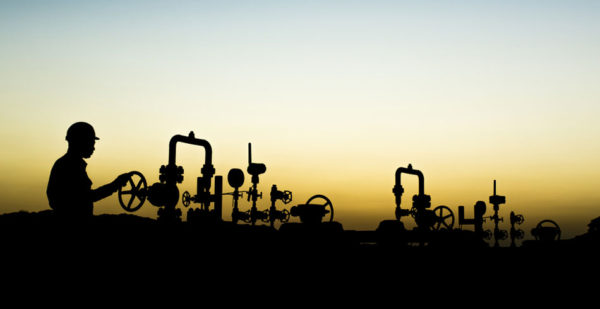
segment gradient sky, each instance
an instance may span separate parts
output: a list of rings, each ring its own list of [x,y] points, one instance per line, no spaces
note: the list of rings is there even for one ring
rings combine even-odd
[[[217,174],[226,175],[230,168],[247,168],[247,142],[253,142],[253,159],[268,166],[258,188],[267,196],[272,184],[295,192],[292,204],[303,203],[314,194],[326,194],[334,203],[336,218],[347,229],[375,229],[380,221],[394,217],[394,171],[410,163],[425,174],[425,191],[432,197],[432,205],[447,205],[457,214],[457,207],[464,204],[470,217],[476,200],[488,201],[494,179],[498,179],[498,193],[507,196],[507,203],[500,208],[506,230],[510,211],[524,214],[526,235],[541,219],[553,219],[561,225],[565,238],[584,233],[590,220],[600,215],[600,86],[600,1],[367,1],[0,1],[0,141],[0,213],[48,209],[45,191],[51,164],[66,151],[65,132],[71,123],[84,120],[92,124],[101,138],[87,168],[95,187],[113,180],[119,173],[139,169],[150,183],[157,182],[159,165],[166,164],[170,136],[192,132],[212,144]],[[176,162],[186,170],[181,190],[193,190],[203,159],[203,149],[182,145]],[[95,213],[123,213],[115,194],[96,204]],[[409,206],[418,181],[406,176],[403,206]],[[154,218],[157,210],[148,203],[137,214]],[[225,197],[225,219],[230,219],[229,197]],[[269,200],[263,199],[258,209],[268,208]]]

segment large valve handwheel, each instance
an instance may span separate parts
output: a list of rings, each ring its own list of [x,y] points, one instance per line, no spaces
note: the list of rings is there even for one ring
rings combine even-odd
[[[555,221],[551,220],[543,220],[537,224],[536,228],[534,229],[535,233],[532,233],[537,241],[541,238],[541,234],[546,230],[546,231],[551,230],[554,232],[554,240],[560,240],[561,235],[561,231],[559,226]]]
[[[329,222],[332,222],[334,217],[334,211],[332,203],[326,196],[322,195],[313,195],[306,203],[307,205],[311,203],[314,199],[321,199],[325,200],[325,203],[323,204],[319,204],[321,205],[325,208],[329,207]]]
[[[433,226],[433,230],[438,230],[442,229],[451,230],[454,224],[455,220],[455,218],[453,212],[446,206],[441,205],[435,208],[433,211],[436,216],[436,221]]]
[[[147,183],[145,177],[140,172],[136,171],[129,172],[129,178],[125,186],[118,188],[118,197],[120,205],[125,210],[129,212],[134,212],[141,208],[145,201],[147,196]]]

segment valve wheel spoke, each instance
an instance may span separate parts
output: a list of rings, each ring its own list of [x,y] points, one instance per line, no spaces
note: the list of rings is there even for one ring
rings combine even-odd
[[[128,203],[127,208],[130,209],[131,209],[131,206],[133,202],[135,199],[135,195],[132,194]]]

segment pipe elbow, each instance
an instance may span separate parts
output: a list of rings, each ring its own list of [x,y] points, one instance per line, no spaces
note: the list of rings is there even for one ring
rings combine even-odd
[[[419,185],[419,195],[424,195],[424,176],[422,172],[418,170],[413,169],[411,164],[410,166],[410,163],[408,167],[400,167],[396,170],[395,177],[395,182],[396,186],[401,186],[401,174],[409,174],[414,175],[418,177]]]
[[[212,167],[212,148],[209,142],[205,140],[195,138],[195,137],[192,131],[189,136],[178,135],[174,135],[171,139],[169,143],[169,164],[175,165],[176,159],[176,151],[177,143],[181,142],[183,143],[195,145],[203,147],[205,150],[205,166]]]

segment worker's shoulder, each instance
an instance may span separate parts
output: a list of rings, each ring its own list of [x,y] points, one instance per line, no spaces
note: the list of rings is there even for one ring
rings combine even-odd
[[[54,164],[52,169],[55,171],[66,170],[76,170],[84,168],[86,164],[84,160],[75,156],[71,155],[67,153],[56,160]]]

